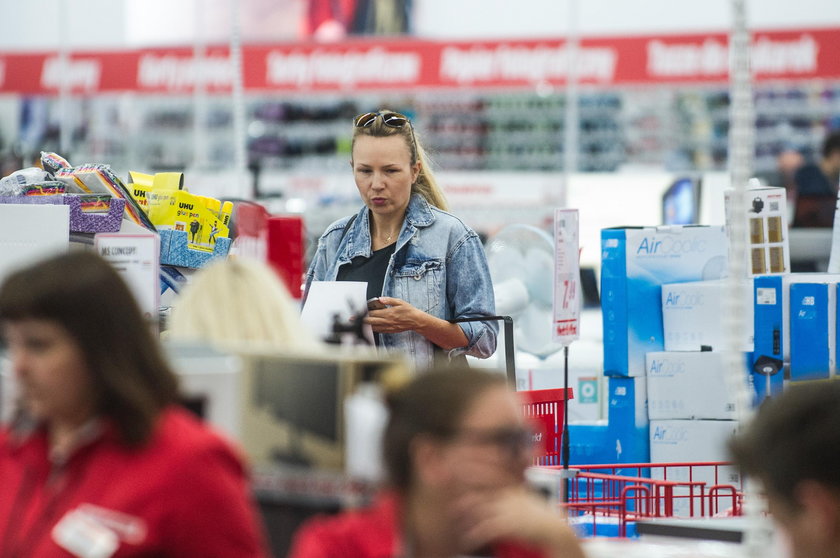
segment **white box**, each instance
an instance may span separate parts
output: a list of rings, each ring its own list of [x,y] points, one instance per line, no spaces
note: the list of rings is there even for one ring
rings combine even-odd
[[[12,272],[45,258],[67,252],[69,244],[69,205],[50,205],[0,204],[0,280]]]
[[[651,463],[704,463],[729,461],[727,443],[737,430],[738,421],[704,420],[659,420],[650,422],[650,439]],[[709,466],[682,467],[674,466],[667,467],[667,479],[680,482],[705,482],[703,494],[708,494],[711,487],[717,485],[733,485],[736,489],[740,487],[740,475],[736,467],[727,465],[716,468]],[[688,486],[681,486],[674,489],[674,515],[680,517],[699,516],[701,511],[698,487],[693,488],[693,514],[690,506]],[[731,493],[718,497],[716,503],[718,510],[731,508]],[[662,479],[664,475],[662,468],[652,468],[651,478]],[[706,499],[705,506],[710,502]]]
[[[664,350],[661,302],[661,285],[670,283],[714,279],[720,278],[726,270],[728,253],[724,227],[689,226],[621,228],[602,230],[601,292],[603,324],[604,370],[607,376],[645,376],[645,353],[652,351]]]
[[[718,280],[671,283],[662,286],[662,308],[665,351],[700,351],[704,345],[717,352],[727,349],[727,331],[722,325],[723,317],[726,313],[729,282],[723,278]],[[740,350],[752,353],[754,344],[753,289],[752,278],[741,282],[745,329],[740,344]]]
[[[788,219],[785,188],[772,187],[748,188],[744,194],[743,214],[736,216],[731,214],[732,198],[735,190],[728,190],[725,194],[725,201],[728,223],[736,218],[744,220],[744,240],[746,244],[746,267],[749,275],[781,274],[790,272],[790,252],[787,223]]]
[[[683,351],[679,352],[655,352],[647,353],[647,381],[648,411],[650,420],[677,419],[735,419],[735,398],[728,388],[725,377],[726,371],[722,353],[715,352]]]

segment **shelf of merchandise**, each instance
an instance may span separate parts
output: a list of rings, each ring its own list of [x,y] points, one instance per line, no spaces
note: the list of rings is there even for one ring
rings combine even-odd
[[[350,121],[353,115],[385,106],[409,114],[438,167],[443,170],[552,171],[563,170],[565,99],[560,90],[547,94],[518,91],[460,91],[364,94],[316,94],[305,96],[248,95],[246,99],[249,163],[265,170],[331,172],[345,170],[350,146]],[[613,171],[626,165],[656,167],[674,171],[713,171],[726,169],[729,101],[725,84],[642,87],[602,90],[587,88],[580,92],[578,171]],[[119,169],[169,170],[189,168],[194,159],[194,96],[104,95],[92,98],[73,97],[75,151],[67,155],[75,162],[107,162]],[[775,156],[784,147],[796,148],[807,156],[815,156],[828,126],[840,127],[840,82],[761,83],[755,87],[756,129],[756,173],[775,170]],[[228,97],[207,97],[202,141],[207,166],[221,168],[233,165],[232,116]],[[57,113],[53,99],[50,113]]]

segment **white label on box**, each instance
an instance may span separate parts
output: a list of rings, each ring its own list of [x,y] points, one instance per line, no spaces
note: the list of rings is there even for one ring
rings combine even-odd
[[[776,288],[756,288],[756,304],[763,305],[774,305],[777,303],[776,298]]]

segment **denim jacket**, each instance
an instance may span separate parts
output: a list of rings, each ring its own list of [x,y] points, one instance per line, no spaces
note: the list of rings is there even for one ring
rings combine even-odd
[[[412,194],[395,249],[387,266],[382,295],[400,299],[433,316],[447,320],[472,317],[491,316],[495,314],[495,300],[484,249],[476,233],[455,216],[431,206],[420,194]],[[344,229],[351,217],[345,217],[331,224],[319,239],[317,249],[307,273],[305,298],[312,280],[335,281],[340,267],[358,256],[370,257],[372,251],[368,211],[366,207],[359,211],[346,233]],[[458,323],[468,339],[467,346],[453,349],[448,353],[450,358],[463,354],[486,359],[495,352],[498,325],[495,320]],[[404,351],[419,370],[432,366],[435,346],[415,331],[401,333],[380,335],[383,346]]]

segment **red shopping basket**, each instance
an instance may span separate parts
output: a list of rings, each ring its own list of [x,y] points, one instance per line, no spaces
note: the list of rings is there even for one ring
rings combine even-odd
[[[635,522],[642,519],[679,517],[690,518],[718,516],[737,516],[741,514],[743,494],[739,475],[735,474],[736,469],[729,462],[694,462],[690,463],[652,463],[585,465],[574,466],[579,473],[568,481],[568,501],[564,506],[571,521],[583,535],[606,535],[629,536],[631,529],[635,532]]]
[[[566,400],[573,399],[573,388],[557,388],[559,389],[529,390],[517,392],[524,398],[523,412],[525,417],[533,420],[538,430],[536,434],[538,445],[538,454],[535,458],[533,464],[541,466],[561,465],[562,436],[564,427],[564,409]]]

